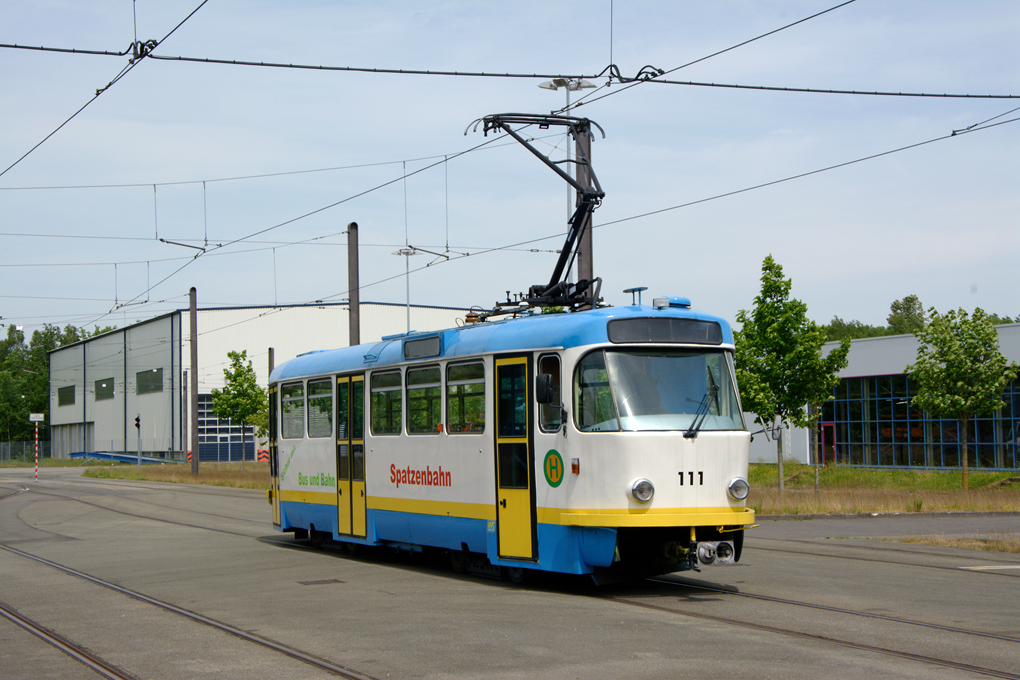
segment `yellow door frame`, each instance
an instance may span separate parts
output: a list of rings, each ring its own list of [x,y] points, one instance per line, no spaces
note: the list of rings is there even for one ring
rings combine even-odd
[[[270,387],[269,392],[269,444],[270,468],[270,488],[269,497],[272,509],[272,520],[275,527],[281,527],[279,465],[277,435],[277,424],[276,420],[278,415],[277,388],[275,385]]]
[[[509,355],[495,358],[494,374],[495,432],[495,452],[494,461],[496,476],[497,551],[500,558],[534,561],[538,559],[536,542],[534,464],[532,433],[533,424],[531,415],[532,399],[531,359],[529,355]]]
[[[336,421],[337,515],[337,534],[358,537],[366,537],[367,495],[365,477],[365,448],[364,444],[365,414],[364,374],[338,376],[336,380]],[[342,392],[346,398],[341,399]]]

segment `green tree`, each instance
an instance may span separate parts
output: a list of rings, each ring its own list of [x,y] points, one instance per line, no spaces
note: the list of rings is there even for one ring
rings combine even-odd
[[[962,489],[968,490],[968,426],[971,417],[987,415],[1004,406],[1002,395],[1007,385],[1016,378],[1020,369],[1015,363],[1010,365],[998,349],[998,334],[986,313],[978,307],[970,317],[963,308],[941,315],[932,307],[928,324],[916,334],[920,343],[915,363],[905,368],[919,388],[911,403],[937,418],[950,417],[958,420],[960,433],[962,478]]]
[[[258,384],[256,374],[251,361],[247,359],[246,350],[239,352],[233,351],[227,352],[231,363],[229,368],[224,369],[225,385],[223,391],[214,389],[212,393],[212,410],[219,419],[228,419],[241,425],[243,450],[243,434],[246,425],[257,421],[260,412],[268,412],[268,398],[266,390]],[[242,471],[244,459],[242,454]]]
[[[912,294],[891,303],[890,308],[890,313],[887,318],[888,334],[914,334],[924,328],[925,322],[925,316],[923,306],[917,295]]]
[[[826,334],[826,341],[838,341],[882,336],[889,333],[885,327],[868,325],[856,320],[846,321],[835,315],[830,323],[822,327]]]
[[[778,417],[783,428],[792,423],[799,427],[809,427],[811,418],[804,405],[817,404],[831,398],[832,388],[839,382],[838,371],[846,366],[850,342],[846,338],[825,357],[820,346],[826,341],[825,330],[806,317],[807,307],[803,302],[789,298],[793,280],[783,278],[782,267],[769,254],[762,264],[761,291],[751,312],[740,310],[736,317],[742,328],[734,333],[736,346],[735,367],[744,410],[755,414],[757,423],[769,428]],[[777,449],[780,493],[784,490],[782,437],[777,437]]]
[[[1008,315],[1002,316],[993,313],[989,313],[988,318],[993,325],[999,325],[1016,323],[1020,323],[1020,314],[1014,319]]]

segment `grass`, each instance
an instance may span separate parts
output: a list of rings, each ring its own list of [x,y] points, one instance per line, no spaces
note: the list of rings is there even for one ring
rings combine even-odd
[[[247,461],[241,471],[241,463],[200,463],[198,476],[192,474],[190,464],[160,464],[137,466],[130,464],[101,465],[87,468],[82,476],[103,479],[120,479],[208,485],[264,490],[269,488],[269,464]]]
[[[784,464],[785,494],[778,493],[777,465],[759,464],[750,466],[748,478],[752,489],[747,502],[759,515],[809,515],[826,514],[1020,511],[1020,475],[1007,472],[970,472],[968,493],[961,490],[961,473],[957,471],[880,470],[830,465],[819,470],[819,491],[814,490],[814,467],[787,460]],[[269,489],[269,463],[246,462],[242,473],[240,463],[201,463],[198,476],[191,475],[190,464],[145,465],[139,468],[132,464],[113,464],[91,460],[60,461],[46,458],[39,462],[42,467],[83,466],[87,477],[110,479],[125,479],[180,483],[194,483],[253,489]],[[17,461],[1,461],[1,467],[25,466]]]
[[[785,493],[779,494],[777,466],[761,464],[751,466],[748,477],[752,490],[747,502],[759,515],[797,515],[883,513],[1020,511],[1020,475],[1007,472],[969,472],[969,492],[961,491],[961,472],[955,471],[884,470],[845,467],[833,465],[819,469],[819,490],[814,489],[814,466],[784,461]]]
[[[918,536],[893,539],[886,539],[897,542],[910,543],[948,547],[983,550],[987,551],[1020,554],[1020,531],[1013,532],[993,532],[986,537],[948,538],[943,535]]]

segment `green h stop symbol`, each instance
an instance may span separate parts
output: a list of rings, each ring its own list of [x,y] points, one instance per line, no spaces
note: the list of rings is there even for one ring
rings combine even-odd
[[[564,476],[564,465],[563,460],[558,451],[552,449],[547,452],[543,466],[545,477],[549,485],[554,488],[559,486],[563,480]]]

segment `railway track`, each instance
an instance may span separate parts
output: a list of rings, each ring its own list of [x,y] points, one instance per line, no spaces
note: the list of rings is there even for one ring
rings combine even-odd
[[[75,660],[83,664],[94,671],[99,675],[110,680],[138,680],[135,676],[107,662],[94,653],[43,626],[1,603],[0,604],[0,616],[13,623],[63,652]]]
[[[694,610],[681,604],[671,605],[644,601],[641,595],[594,595],[619,604],[747,629],[781,635],[833,646],[892,657],[984,676],[1012,680],[1020,680],[1020,674],[1012,671],[942,658],[838,637],[821,633],[808,632],[788,626],[757,622],[748,618],[738,618]],[[739,592],[729,588],[692,583],[687,580],[676,581],[665,578],[647,579],[646,583],[669,588],[690,590],[758,601],[772,605],[810,609],[835,614],[877,620],[887,624],[917,627],[952,635],[961,635],[1009,645],[1020,644],[1020,638],[902,618],[757,594]],[[783,616],[775,614],[765,618],[784,620]],[[658,599],[663,594],[656,591],[655,595]]]
[[[71,568],[11,547],[0,545],[0,549],[108,589],[187,619],[229,634],[263,648],[268,649],[308,665],[351,680],[377,680],[371,676],[366,675],[331,661],[311,654],[274,640],[245,631],[225,623]],[[99,659],[73,643],[10,609],[0,606],[0,612],[4,617],[29,631],[107,677],[119,680],[133,677]]]
[[[702,613],[687,611],[678,608],[635,601],[611,596],[610,600],[630,606],[685,616],[742,628],[788,636],[854,650],[867,652],[909,660],[935,666],[1007,680],[1020,680],[1020,675],[1002,670],[957,662],[913,653],[815,634],[807,633],[782,627]],[[969,631],[960,631],[978,634]]]

